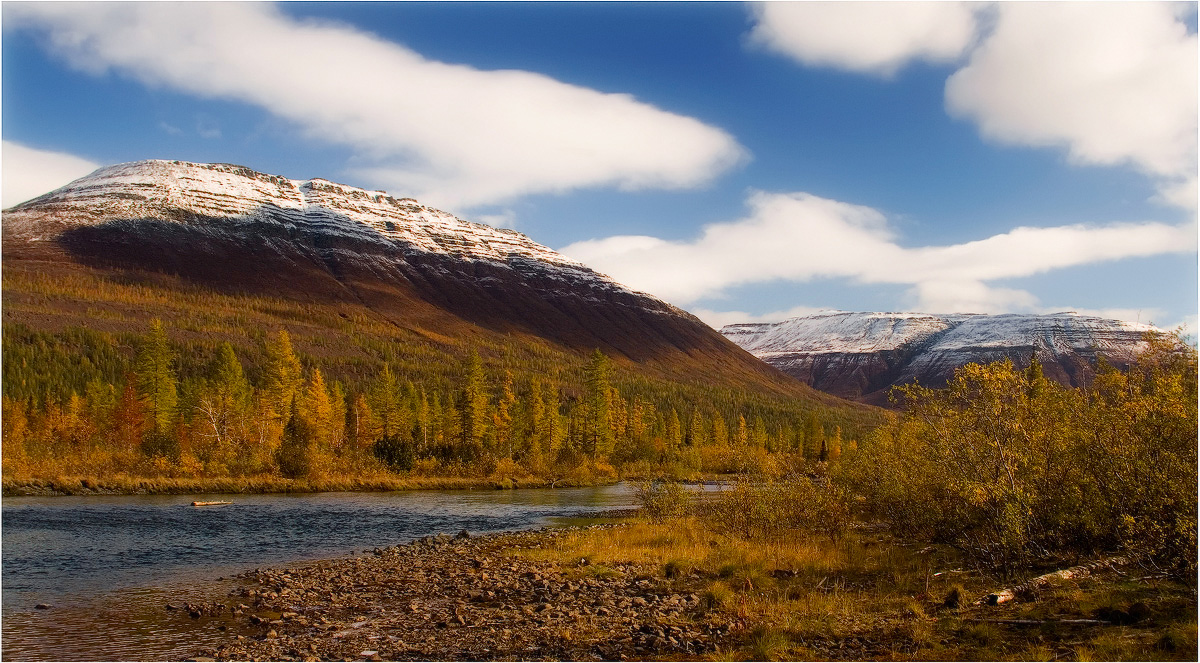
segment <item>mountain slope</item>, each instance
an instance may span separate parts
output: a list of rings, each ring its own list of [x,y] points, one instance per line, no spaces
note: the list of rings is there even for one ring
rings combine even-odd
[[[563,353],[577,356],[598,346],[633,374],[677,382],[699,382],[839,407],[839,402],[796,383],[761,363],[686,312],[626,287],[517,233],[468,222],[409,200],[320,180],[295,181],[226,164],[147,161],[109,167],[3,213],[4,321],[52,331],[78,325],[111,332],[141,332],[150,318],[204,320],[175,326],[174,336],[222,336],[246,343],[244,326],[289,328],[305,351],[338,360],[343,372],[393,355],[398,362],[410,346],[421,345],[419,367],[460,355],[478,345],[543,358]],[[222,324],[223,317],[245,320]]]
[[[1070,313],[1043,315],[934,315],[914,313],[862,313],[830,312],[790,319],[779,323],[730,324],[721,330],[726,336],[766,362],[822,391],[871,403],[885,404],[890,387],[917,381],[928,386],[943,386],[960,365],[1010,359],[1019,366],[1027,366],[1035,352],[1047,377],[1075,387],[1090,382],[1099,356],[1115,366],[1125,368],[1144,345],[1142,337],[1154,327]]]

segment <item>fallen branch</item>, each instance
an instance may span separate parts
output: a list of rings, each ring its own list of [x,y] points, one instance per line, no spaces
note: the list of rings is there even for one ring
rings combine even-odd
[[[1096,571],[1127,565],[1137,560],[1133,557],[1117,556],[1106,559],[1038,576],[1020,585],[989,594],[974,602],[975,605],[996,605],[1010,601],[1016,598],[1030,595],[1040,589],[1050,585],[1053,580],[1065,580],[1087,576]]]

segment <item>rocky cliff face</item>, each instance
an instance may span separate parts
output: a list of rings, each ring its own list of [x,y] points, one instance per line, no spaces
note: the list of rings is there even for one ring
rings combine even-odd
[[[25,274],[19,282],[82,270],[102,278],[151,283],[156,288],[194,287],[222,292],[259,294],[347,310],[345,318],[362,313],[383,318],[403,332],[455,343],[471,343],[481,335],[542,339],[565,349],[589,351],[597,346],[612,356],[638,361],[683,362],[713,374],[730,371],[792,389],[786,377],[765,366],[686,312],[626,287],[517,233],[466,221],[411,200],[318,179],[297,181],[227,164],[201,164],[173,161],[146,161],[105,167],[64,187],[3,212],[3,260],[6,274]],[[37,303],[37,294],[7,290],[5,320],[34,326],[105,325],[111,318],[86,301]],[[137,315],[162,315],[148,310]]]
[[[1144,346],[1143,335],[1154,327],[1070,313],[1043,315],[934,315],[910,313],[860,313],[830,312],[790,319],[782,322],[728,325],[721,330],[728,338],[768,363],[822,391],[875,404],[886,404],[889,388],[917,380],[928,386],[943,386],[958,367],[971,362],[984,363],[1008,358],[1025,368],[1035,353],[1049,378],[1074,387],[1091,381],[1099,356],[1118,367],[1126,367]]]

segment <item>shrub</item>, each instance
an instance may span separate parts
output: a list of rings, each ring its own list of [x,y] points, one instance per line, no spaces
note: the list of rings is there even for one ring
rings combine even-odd
[[[651,519],[658,520],[685,515],[691,506],[691,499],[683,485],[678,482],[659,479],[640,481],[635,484],[635,494],[642,509]]]
[[[1086,555],[1115,550],[1144,554],[1182,576],[1193,576],[1196,568],[1196,466],[1197,395],[1196,351],[1174,339],[1151,338],[1148,349],[1126,375],[1103,365],[1090,389],[1069,389],[1045,380],[1036,362],[1026,371],[1017,370],[1009,361],[961,367],[945,390],[934,390],[914,385],[903,389],[907,411],[893,423],[883,426],[840,464],[838,478],[863,495],[869,514],[888,522],[897,534],[953,544],[986,566],[1008,571],[1048,555]]]
[[[722,493],[715,501],[712,521],[717,527],[746,538],[779,538],[795,531],[823,534],[835,540],[844,535],[849,523],[849,512],[844,493],[840,487],[827,481],[818,481],[802,476],[793,476],[783,480],[755,483],[742,479],[731,489]]]

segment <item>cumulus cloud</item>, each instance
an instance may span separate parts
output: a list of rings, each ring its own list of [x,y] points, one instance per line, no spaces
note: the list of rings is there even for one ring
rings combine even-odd
[[[232,99],[255,105],[302,128],[310,137],[349,146],[357,153],[355,174],[375,185],[448,208],[500,202],[531,193],[560,192],[583,187],[614,186],[626,189],[695,187],[745,159],[744,149],[727,133],[695,119],[667,112],[625,94],[604,93],[525,71],[489,71],[428,60],[409,49],[343,25],[291,19],[269,3],[20,3],[6,7],[6,23],[45,33],[48,47],[78,69],[96,74],[114,71],[150,85],[163,86],[205,97]]]
[[[1131,165],[1162,181],[1162,199],[1194,209],[1197,135],[1197,35],[1190,34],[1177,5],[1152,2],[1094,3],[1003,3],[998,6],[994,30],[971,55],[968,63],[948,79],[944,93],[949,113],[975,121],[986,138],[1009,144],[1065,147],[1073,163],[1097,165]]]
[[[804,282],[819,278],[843,278],[859,284],[907,284],[908,303],[912,309],[925,311],[994,313],[1032,308],[1038,300],[1029,292],[993,286],[988,282],[1029,276],[1061,268],[1119,259],[1196,251],[1196,228],[1152,222],[1111,224],[1102,226],[1074,225],[1045,228],[1021,227],[977,241],[942,246],[902,247],[883,214],[873,209],[801,193],[779,194],[756,192],[748,198],[749,214],[740,220],[706,226],[698,238],[688,241],[669,241],[647,236],[619,236],[574,243],[560,250],[629,285],[683,306],[716,296],[735,286],[776,281]]]
[[[19,143],[5,140],[2,144],[2,190],[0,204],[5,209],[56,189],[97,169],[100,165],[85,159],[65,153],[35,149]]]
[[[750,40],[805,64],[887,76],[914,60],[943,62],[956,60],[972,41],[976,28],[975,14],[980,4],[955,2],[764,2],[754,6],[753,11],[756,23]]]
[[[1072,164],[1133,167],[1157,181],[1157,202],[1196,212],[1197,128],[1197,37],[1186,24],[1187,3],[1153,2],[1013,2],[986,4],[899,2],[774,2],[757,5],[751,39],[809,66],[827,66],[864,73],[890,75],[911,60],[952,61],[968,53],[967,62],[946,80],[945,105],[950,115],[974,121],[985,138],[1004,144],[1065,148]]]

